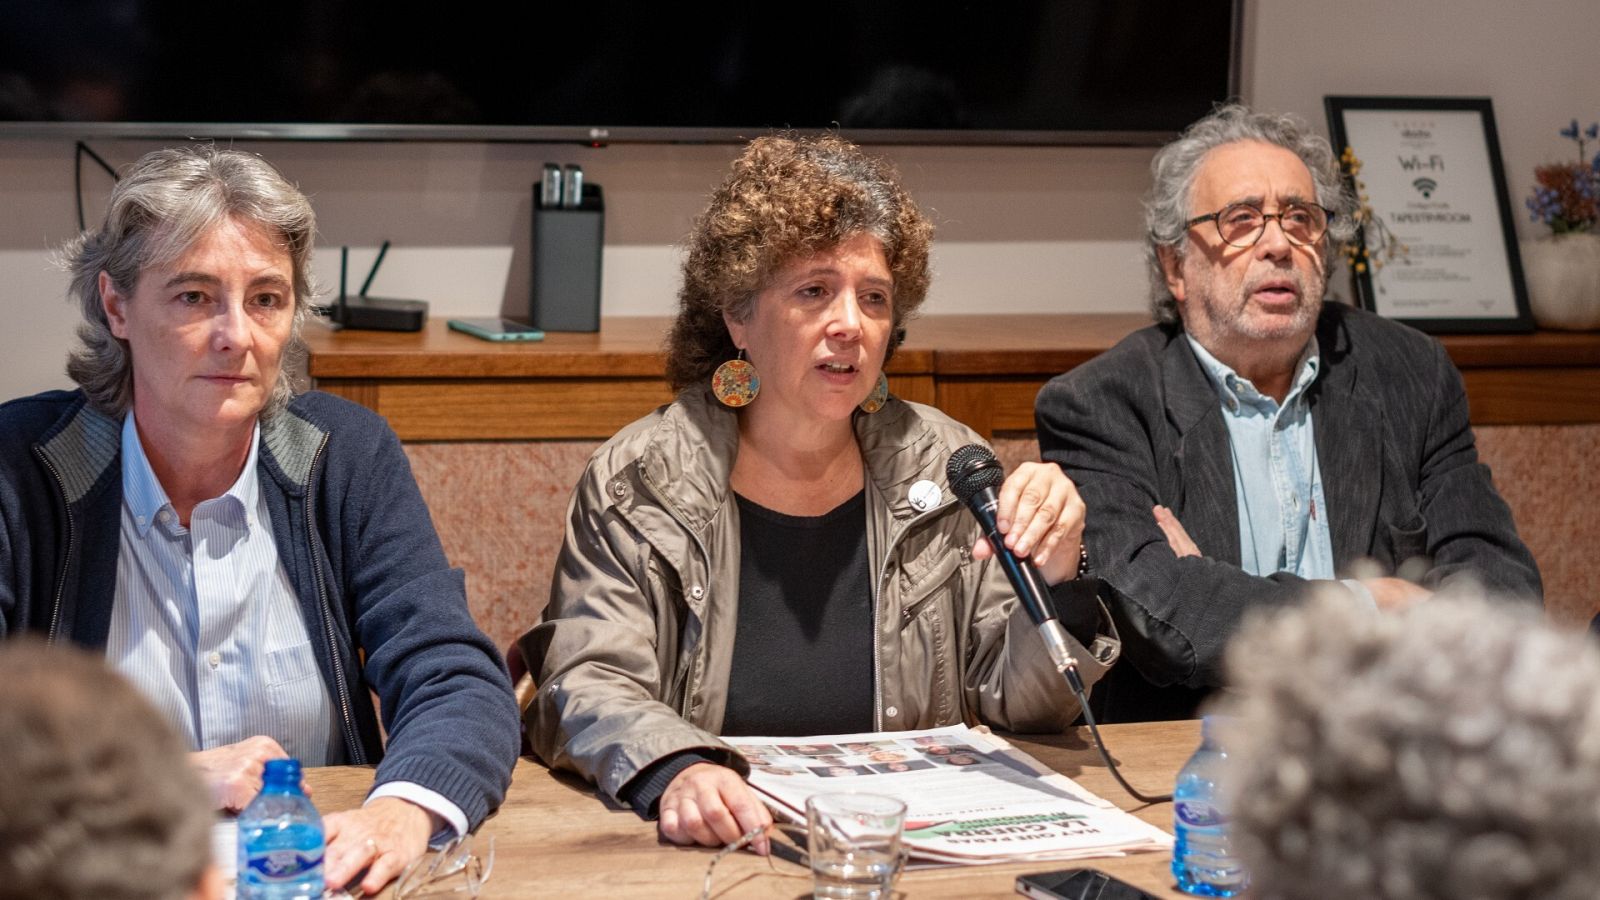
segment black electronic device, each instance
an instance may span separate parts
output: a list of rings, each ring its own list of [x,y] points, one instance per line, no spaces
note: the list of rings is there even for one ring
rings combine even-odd
[[[182,14],[174,4],[8,0],[0,5],[0,139],[18,136],[386,140],[741,143],[770,129],[834,130],[861,144],[1164,144],[1220,101],[1239,96],[1245,0],[1089,0],[994,4],[892,0],[827,5],[782,27],[795,45],[827,44],[828,66],[796,65],[792,54],[751,51],[774,41],[774,23],[735,6],[599,0],[575,8],[541,7],[541,29],[510,27],[496,17],[456,8],[442,15],[410,16],[375,0],[322,0],[273,6],[272,56],[213,80],[193,77],[192,47],[224,45],[261,28],[260,9],[249,4],[207,4],[203,15]]]
[[[1039,900],[1156,900],[1155,896],[1121,880],[1095,869],[1076,868],[1018,876],[1015,889],[1019,894]]]
[[[340,328],[410,332],[420,331],[425,325],[428,313],[428,302],[417,300],[371,297],[366,294],[391,242],[384,240],[377,257],[357,296],[347,297],[346,280],[348,260],[348,247],[341,247],[340,290],[338,300],[328,314]]]

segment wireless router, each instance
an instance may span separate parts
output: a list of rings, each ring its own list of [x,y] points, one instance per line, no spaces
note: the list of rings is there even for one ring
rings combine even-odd
[[[390,242],[385,240],[370,271],[357,296],[349,298],[346,293],[346,277],[348,262],[348,247],[341,247],[340,291],[338,299],[329,317],[343,328],[411,332],[421,331],[426,321],[428,310],[428,302],[417,300],[369,297],[367,292],[386,254]]]

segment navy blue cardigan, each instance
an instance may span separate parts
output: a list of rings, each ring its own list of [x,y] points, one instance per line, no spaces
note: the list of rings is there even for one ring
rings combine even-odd
[[[349,762],[378,764],[376,782],[412,781],[458,804],[474,828],[503,801],[519,747],[519,716],[503,659],[469,616],[462,571],[450,568],[399,441],[379,415],[326,393],[310,392],[294,398],[284,411],[262,420],[258,473],[281,558],[294,587],[320,669],[339,716]],[[0,404],[0,636],[29,632],[99,650],[106,645],[115,588],[122,496],[119,421],[90,407],[81,392],[55,391]],[[379,694],[388,744],[384,746],[368,688]]]

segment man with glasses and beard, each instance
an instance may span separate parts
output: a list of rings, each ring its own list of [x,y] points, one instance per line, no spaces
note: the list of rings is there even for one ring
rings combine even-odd
[[[1293,117],[1262,114],[1231,104],[1216,110],[1156,154],[1145,210],[1154,325],[1138,331],[1098,358],[1052,381],[1039,395],[1035,412],[1043,457],[1062,465],[1088,503],[1086,550],[1124,642],[1125,659],[1096,689],[1094,705],[1109,722],[1190,717],[1204,694],[1222,683],[1222,649],[1248,610],[1297,601],[1318,584],[1343,584],[1351,602],[1376,610],[1400,608],[1469,581],[1502,596],[1540,600],[1540,576],[1485,468],[1477,459],[1462,379],[1438,342],[1412,329],[1323,298],[1333,251],[1353,233],[1352,208],[1330,146]]]

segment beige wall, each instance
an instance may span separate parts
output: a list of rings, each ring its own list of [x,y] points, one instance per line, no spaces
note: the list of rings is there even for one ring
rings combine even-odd
[[[542,161],[578,162],[607,190],[609,208],[603,310],[608,315],[664,314],[671,310],[676,282],[676,241],[737,148],[725,146],[618,146],[601,149],[531,145],[262,143],[238,145],[264,153],[312,195],[322,221],[319,270],[328,283],[337,279],[337,245],[356,246],[354,269],[363,273],[379,240],[395,241],[373,292],[429,299],[435,316],[491,313],[527,292],[528,192]],[[1259,107],[1298,112],[1320,126],[1324,93],[1487,95],[1495,100],[1519,230],[1532,166],[1566,151],[1555,130],[1572,117],[1600,119],[1599,5],[1592,0],[1540,0],[1514,5],[1498,0],[1314,3],[1301,0],[1247,0],[1245,97]],[[891,148],[913,192],[940,224],[929,312],[1142,309],[1137,200],[1145,185],[1150,148],[925,148]],[[61,363],[73,319],[62,298],[65,280],[50,267],[50,249],[74,233],[71,142],[50,140],[0,140],[0,306],[7,314],[0,336],[0,398],[62,385]],[[127,163],[155,143],[96,140],[94,147],[114,164]],[[97,218],[110,180],[91,166],[85,170],[90,219]]]

